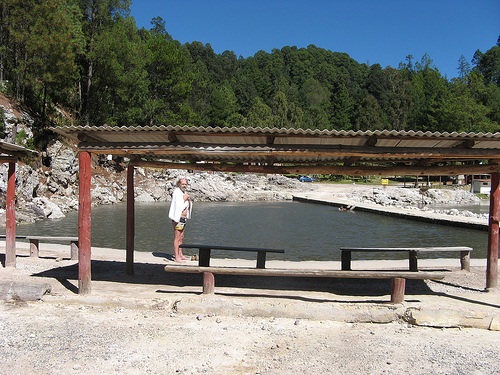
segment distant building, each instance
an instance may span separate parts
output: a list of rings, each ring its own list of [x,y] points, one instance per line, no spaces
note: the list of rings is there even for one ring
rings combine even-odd
[[[472,192],[474,193],[487,194],[489,195],[491,191],[491,180],[489,179],[474,179],[473,181],[472,188]]]

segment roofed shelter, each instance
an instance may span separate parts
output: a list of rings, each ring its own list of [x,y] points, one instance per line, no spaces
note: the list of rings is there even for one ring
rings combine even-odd
[[[15,194],[15,178],[16,164],[19,159],[30,155],[35,152],[29,149],[10,143],[0,141],[0,163],[9,163],[6,200],[6,245],[5,266],[14,267],[16,266],[16,235]]]
[[[273,174],[317,174],[403,176],[447,176],[477,174],[491,174],[490,210],[486,289],[498,287],[498,235],[500,216],[499,164],[500,160],[500,133],[450,133],[399,131],[348,131],[260,128],[223,128],[175,126],[124,127],[106,126],[70,126],[52,128],[56,132],[78,142],[80,169],[79,244],[79,294],[89,293],[91,277],[90,266],[91,251],[90,244],[90,214],[91,210],[90,185],[91,154],[109,154],[130,159],[127,174],[127,249],[126,272],[133,275],[134,229],[134,193],[133,178],[135,166],[158,168],[231,172],[245,172]]]

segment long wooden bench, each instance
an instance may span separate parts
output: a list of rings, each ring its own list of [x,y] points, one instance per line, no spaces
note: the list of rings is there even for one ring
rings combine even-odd
[[[190,248],[199,249],[199,266],[206,267],[210,267],[211,250],[237,251],[244,252],[257,252],[257,263],[256,268],[263,269],[265,268],[266,256],[267,253],[284,253],[284,249],[253,248],[249,247],[227,246],[217,245],[195,244],[183,244],[179,247],[186,248]]]
[[[367,279],[391,279],[391,303],[400,303],[404,301],[406,279],[418,279],[422,280],[427,279],[435,280],[444,278],[446,274],[439,272],[419,272],[397,271],[347,271],[329,270],[307,269],[268,269],[233,267],[210,267],[192,266],[169,264],[164,267],[166,272],[191,273],[199,273],[203,274],[203,294],[213,294],[215,289],[215,281],[214,274],[237,275],[272,276],[305,277],[317,277]]]
[[[70,242],[71,260],[78,260],[78,252],[79,250],[78,245],[78,241],[79,241],[78,237],[69,237],[47,236],[17,236],[16,234],[16,239],[27,239],[30,244],[30,257],[39,257],[39,242],[44,241],[51,242],[49,241],[60,242]],[[0,238],[5,239],[7,235],[0,235]]]
[[[351,257],[352,252],[408,252],[409,256],[409,271],[418,272],[418,253],[439,252],[460,252],[461,269],[463,270],[470,271],[470,252],[474,249],[470,247],[424,247],[402,248],[391,247],[387,248],[345,247],[341,247],[341,269],[345,271],[351,270]]]

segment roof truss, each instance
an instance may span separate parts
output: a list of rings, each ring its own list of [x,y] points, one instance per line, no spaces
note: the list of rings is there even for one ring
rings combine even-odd
[[[99,127],[65,127],[52,129],[57,132],[75,140],[80,150],[98,154],[109,154],[129,158],[134,165],[159,168],[194,169],[198,170],[273,173],[368,175],[440,175],[479,174],[497,172],[500,159],[500,134],[395,132],[391,131],[361,132],[329,131],[290,129],[176,127],[169,126],[128,128],[103,126]]]

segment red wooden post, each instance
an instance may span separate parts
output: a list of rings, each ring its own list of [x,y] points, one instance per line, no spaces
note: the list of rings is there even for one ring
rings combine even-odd
[[[400,303],[404,302],[405,289],[406,283],[406,279],[402,278],[393,278],[391,284],[391,303]]]
[[[89,294],[91,291],[91,154],[82,150],[79,154],[79,219],[78,223],[79,227],[79,254],[78,258],[79,272],[78,278],[79,284],[79,294]]]
[[[135,208],[134,185],[134,166],[129,165],[127,171],[127,213],[126,236],[126,274],[130,275],[134,274],[134,246],[135,230]]]
[[[491,188],[490,197],[489,220],[488,246],[487,261],[486,289],[493,289],[498,287],[498,262],[499,240],[500,202],[500,191],[499,187],[500,183],[500,173],[493,173],[491,176]]]
[[[16,237],[16,226],[15,203],[15,176],[16,162],[9,162],[8,177],[8,182],[6,200],[6,251],[5,266],[12,267],[16,267],[16,245],[15,241]]]

